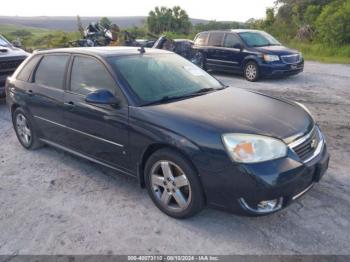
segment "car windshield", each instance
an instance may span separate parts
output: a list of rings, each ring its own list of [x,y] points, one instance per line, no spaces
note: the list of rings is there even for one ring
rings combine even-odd
[[[4,47],[10,46],[10,44],[5,38],[0,35],[0,46],[6,46]]]
[[[269,34],[265,32],[243,32],[238,34],[240,35],[240,36],[247,45],[251,47],[274,46],[272,45],[281,45],[274,37]]]
[[[111,57],[108,59],[113,68],[124,78],[132,90],[140,100],[142,105],[157,103],[167,102],[173,99],[187,98],[196,95],[204,94],[207,92],[216,91],[225,87],[217,80],[204,71],[187,60],[175,54],[154,54],[152,55],[144,54],[142,55],[137,55],[117,57]]]

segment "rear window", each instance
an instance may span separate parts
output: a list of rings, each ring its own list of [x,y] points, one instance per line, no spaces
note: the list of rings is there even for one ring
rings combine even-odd
[[[28,81],[30,76],[33,71],[33,70],[39,61],[41,57],[42,56],[35,56],[27,63],[24,66],[17,76],[17,79],[23,81]]]
[[[222,45],[222,44],[224,33],[216,32],[212,32],[214,33],[210,33],[209,39],[208,41],[208,45],[210,46],[214,46],[221,47]]]
[[[51,87],[59,89],[63,89],[64,78],[66,66],[69,59],[69,55],[48,55],[43,57],[36,71],[35,76],[35,83],[42,85]]]
[[[195,45],[197,45],[201,46],[206,45],[206,41],[208,36],[208,33],[200,33],[197,37],[195,41]]]

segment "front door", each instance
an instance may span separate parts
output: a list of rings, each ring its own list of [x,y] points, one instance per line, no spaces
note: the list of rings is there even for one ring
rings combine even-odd
[[[75,56],[72,62],[70,78],[69,87],[64,96],[65,111],[64,116],[67,128],[67,146],[72,149],[78,152],[119,168],[126,171],[130,169],[127,158],[128,142],[128,107],[120,89],[104,64],[96,58],[88,56]],[[108,89],[122,101],[117,107],[87,103],[84,98],[89,93],[100,89]]]

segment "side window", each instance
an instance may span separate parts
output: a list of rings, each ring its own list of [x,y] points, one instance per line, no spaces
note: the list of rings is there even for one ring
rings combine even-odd
[[[31,60],[27,62],[17,76],[17,79],[23,81],[28,81],[31,74],[33,70],[41,58],[41,56],[34,56]]]
[[[195,43],[193,44],[200,46],[206,45],[206,41],[208,36],[208,33],[200,33],[195,40]]]
[[[239,39],[236,35],[232,34],[226,34],[226,36],[224,42],[224,47],[231,48],[233,48],[235,45],[240,44],[240,40]]]
[[[208,41],[208,45],[211,46],[215,46],[220,47],[222,46],[222,42],[224,34],[225,33],[216,32],[212,32],[214,33],[210,33],[209,39]]]
[[[35,76],[34,82],[38,84],[47,86],[59,89],[63,89],[63,85],[64,81],[66,67],[69,59],[69,55],[48,55],[43,57],[36,71]]]
[[[91,92],[95,91],[99,89],[106,89],[110,90],[114,94],[116,94],[116,84],[114,80],[101,62],[93,58],[76,56],[74,59],[71,75],[71,85],[70,87],[72,92],[83,95],[86,95]]]

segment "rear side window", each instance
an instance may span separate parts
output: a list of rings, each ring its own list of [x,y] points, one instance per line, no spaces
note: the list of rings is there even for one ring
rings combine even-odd
[[[34,82],[38,84],[55,88],[59,89],[63,89],[64,80],[66,67],[69,59],[69,55],[48,55],[43,57],[37,69],[35,74],[35,78]]]
[[[23,81],[28,81],[30,76],[33,71],[33,70],[39,61],[41,57],[42,56],[35,56],[27,63],[24,66],[17,76],[17,79]]]
[[[222,45],[222,44],[224,33],[216,32],[212,32],[214,33],[210,33],[209,39],[208,41],[208,45],[210,46],[214,46],[221,47]]]
[[[106,89],[110,90],[114,94],[116,94],[116,85],[114,80],[109,73],[105,67],[102,63],[93,58],[85,57],[75,57],[74,60],[71,75],[71,91],[75,93],[83,95],[87,95],[88,93],[93,92],[99,89]]]
[[[201,46],[206,45],[206,41],[208,36],[208,33],[200,33],[197,37],[194,44],[197,45]]]
[[[233,48],[235,45],[240,44],[240,40],[239,39],[236,35],[232,34],[226,34],[226,36],[224,42],[224,47],[231,48]]]

